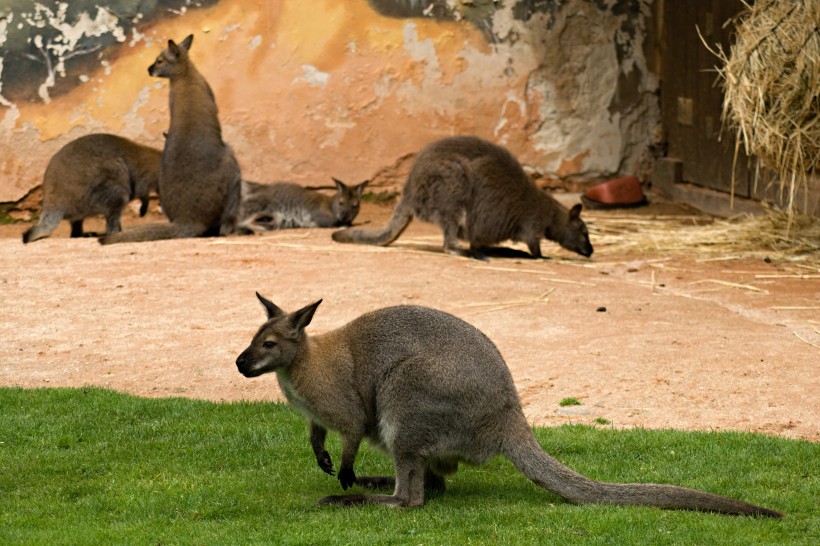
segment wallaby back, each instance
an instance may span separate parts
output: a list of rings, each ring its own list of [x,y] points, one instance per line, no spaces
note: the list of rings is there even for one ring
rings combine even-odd
[[[351,187],[334,178],[336,193],[332,196],[323,194],[292,183],[283,182],[270,184],[261,184],[243,180],[242,198],[237,226],[239,230],[251,233],[290,228],[335,227],[350,225],[359,212],[362,193],[368,181]]]
[[[150,193],[157,191],[162,151],[142,145],[120,136],[99,133],[83,136],[68,143],[51,158],[45,172],[42,185],[43,195],[42,210],[38,224],[29,229],[23,236],[23,243],[32,242],[49,236],[64,218],[72,224],[71,237],[83,236],[83,220],[90,216],[100,214],[106,217],[106,233],[112,234],[121,231],[121,215],[126,205],[136,197],[141,201],[140,216],[147,212]]]
[[[148,70],[150,75],[170,79],[170,126],[166,136],[159,179],[159,191],[161,206],[172,225],[145,226],[102,239],[101,243],[130,242],[183,237],[225,235],[235,232],[241,189],[241,175],[238,163],[231,148],[223,141],[216,103],[211,88],[190,59],[189,52],[193,39],[192,34],[178,45],[172,39]]]
[[[730,514],[780,516],[778,512],[715,495],[673,486],[652,484],[616,484],[597,482],[574,472],[544,452],[535,439],[524,416],[510,372],[495,345],[482,332],[454,316],[432,309],[414,306],[387,307],[363,315],[343,326],[319,336],[308,336],[305,331],[321,301],[289,314],[257,294],[269,317],[236,362],[240,372],[248,378],[275,371],[280,387],[291,404],[310,420],[311,442],[319,467],[332,474],[332,461],[323,444],[327,429],[338,431],[342,438],[342,460],[338,478],[344,490],[354,484],[367,486],[394,484],[394,495],[360,494],[326,497],[319,502],[334,504],[376,503],[397,506],[423,506],[425,486],[444,489],[444,476],[456,471],[459,462],[482,464],[498,454],[506,455],[529,479],[575,503],[639,504],[662,507],[724,512]],[[395,479],[387,477],[356,478],[353,466],[359,443],[366,437],[392,455],[396,470]]]
[[[532,257],[541,257],[540,240],[545,237],[583,256],[590,256],[593,251],[586,226],[580,218],[580,204],[569,211],[553,198],[535,186],[512,154],[504,148],[477,137],[460,136],[442,139],[427,146],[417,157],[406,182],[399,202],[388,225],[379,230],[350,229],[334,232],[333,239],[338,242],[387,245],[397,238],[413,217],[439,225],[444,233],[444,251],[452,254],[483,259],[486,250],[506,239],[526,243]],[[459,249],[458,239],[469,241],[470,250]]]

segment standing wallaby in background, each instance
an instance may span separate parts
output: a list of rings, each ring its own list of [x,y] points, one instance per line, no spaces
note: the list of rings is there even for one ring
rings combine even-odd
[[[231,148],[223,141],[216,103],[211,88],[188,57],[194,35],[190,35],[178,45],[172,39],[147,71],[152,76],[170,79],[170,126],[166,136],[160,171],[159,188],[160,203],[171,224],[158,224],[143,226],[101,238],[101,243],[133,242],[188,237],[226,235],[234,232],[240,202],[241,184],[240,168]]]
[[[253,233],[289,228],[332,227],[349,226],[359,212],[361,197],[367,181],[354,186],[348,186],[338,179],[333,178],[337,192],[331,197],[292,183],[261,184],[247,181],[243,181],[241,205],[237,224],[238,230]]]
[[[395,506],[423,506],[425,487],[444,490],[444,476],[456,472],[459,462],[482,464],[499,454],[506,456],[528,479],[572,502],[655,506],[663,508],[721,512],[726,514],[780,516],[779,512],[697,490],[662,484],[619,484],[599,482],[576,473],[546,453],[537,442],[524,416],[511,374],[495,345],[479,330],[452,315],[424,307],[404,306],[384,308],[362,315],[342,327],[317,336],[308,336],[304,331],[322,300],[289,314],[257,293],[269,317],[236,361],[239,371],[248,378],[275,371],[280,387],[290,403],[309,420],[311,444],[320,468],[331,475],[334,467],[324,444],[327,429],[339,431],[342,441],[342,459],[338,477],[344,490],[354,484],[366,486],[394,485],[394,495],[362,494],[323,497],[319,503],[348,505],[367,502]],[[353,467],[359,445],[364,437],[393,456],[396,477],[356,477]]]
[[[387,226],[379,230],[348,229],[334,232],[332,236],[336,242],[388,245],[398,237],[414,217],[437,224],[444,231],[444,252],[484,260],[486,250],[502,241],[511,240],[526,243],[532,258],[541,258],[540,241],[542,237],[555,241],[565,248],[587,257],[593,253],[586,226],[580,218],[581,206],[577,205],[568,211],[553,198],[536,187],[513,155],[501,147],[476,137],[461,136],[442,139],[427,146],[415,160],[399,201]],[[469,251],[458,247],[458,238],[470,243]]]
[[[23,234],[23,243],[29,243],[49,236],[65,217],[71,224],[71,237],[83,237],[83,220],[91,215],[103,214],[106,220],[106,233],[111,234],[121,231],[121,215],[127,204],[136,197],[141,201],[140,216],[144,216],[148,208],[150,191],[156,193],[162,152],[158,150],[112,134],[91,134],[73,140],[60,149],[51,159],[46,169],[42,184],[43,200],[39,222]]]

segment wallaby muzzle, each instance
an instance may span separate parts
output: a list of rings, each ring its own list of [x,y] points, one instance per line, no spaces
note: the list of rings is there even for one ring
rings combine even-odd
[[[256,377],[263,374],[263,370],[254,367],[253,362],[248,360],[248,354],[249,350],[244,350],[235,361],[239,372],[244,376],[248,378]]]

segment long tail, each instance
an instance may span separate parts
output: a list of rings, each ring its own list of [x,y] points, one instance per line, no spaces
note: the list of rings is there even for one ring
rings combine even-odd
[[[397,205],[387,225],[380,229],[373,230],[351,229],[347,229],[336,231],[331,235],[335,242],[379,245],[384,246],[388,245],[397,239],[410,223],[413,217],[412,211],[406,206],[402,200]]]
[[[166,224],[149,224],[135,227],[115,233],[107,234],[99,238],[99,242],[104,245],[129,242],[142,242],[183,238],[197,237],[205,234],[207,230],[206,226],[195,224],[182,224],[168,223]]]
[[[738,515],[782,517],[780,512],[729,498],[697,490],[677,486],[660,484],[620,484],[595,481],[571,470],[543,450],[527,427],[527,435],[519,434],[504,443],[504,453],[523,474],[538,485],[547,489],[576,504],[606,504],[651,506],[668,509],[684,509]]]
[[[26,244],[44,238],[49,237],[52,232],[56,229],[64,217],[62,212],[51,210],[44,210],[41,214],[40,218],[37,224],[26,231],[22,237],[22,241]]]

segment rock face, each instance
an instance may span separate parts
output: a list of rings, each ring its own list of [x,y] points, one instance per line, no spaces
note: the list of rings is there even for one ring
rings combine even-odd
[[[184,1],[172,12],[152,2],[77,0],[54,11],[41,5],[0,9],[0,133],[0,202],[18,201],[39,184],[47,161],[65,142],[87,133],[107,130],[159,148],[168,123],[167,91],[145,71],[168,38],[180,39],[192,31],[198,39],[194,59],[215,90],[225,139],[233,146],[247,178],[261,181],[288,180],[306,184],[328,184],[330,175],[346,179],[373,179],[373,186],[399,188],[412,155],[432,140],[458,133],[475,134],[509,147],[527,166],[551,179],[640,173],[648,169],[646,151],[658,122],[657,79],[648,69],[645,53],[652,3],[629,0],[568,0],[564,2],[437,2],[422,0],[377,0],[350,2],[284,0],[276,3],[227,0],[204,2],[201,8],[187,8]]]

